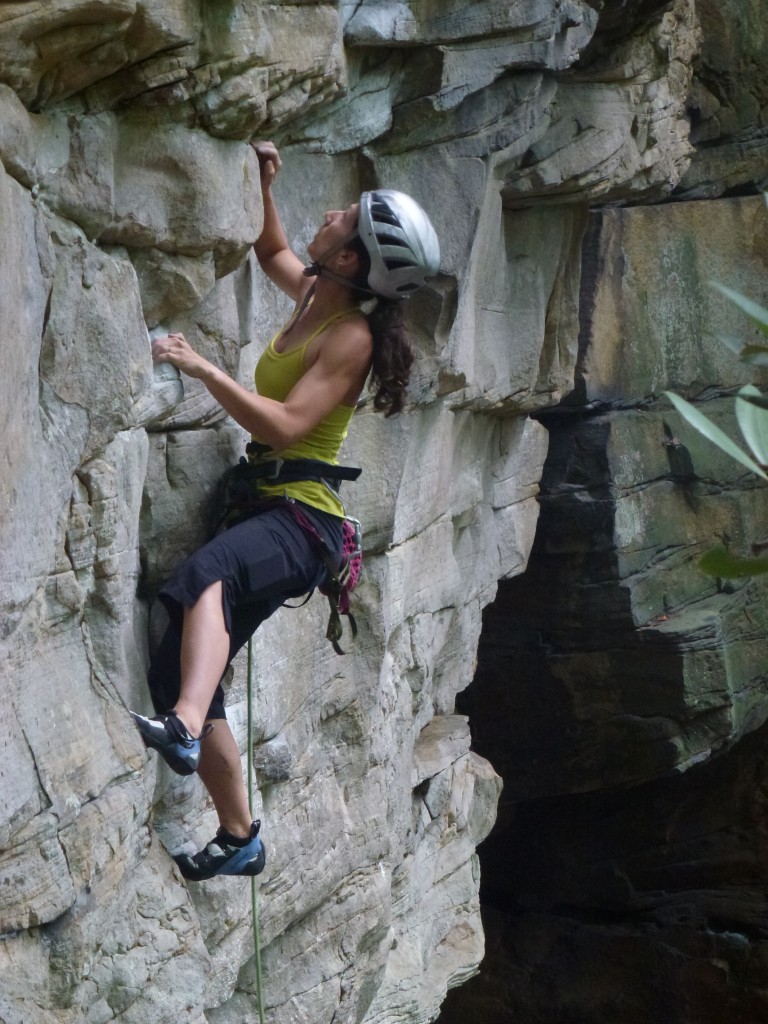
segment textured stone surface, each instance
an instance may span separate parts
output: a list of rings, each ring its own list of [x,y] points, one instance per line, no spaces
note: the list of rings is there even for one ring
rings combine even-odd
[[[257,173],[248,138],[274,137],[286,157],[278,191],[290,239],[305,247],[321,213],[378,184],[411,191],[432,213],[444,250],[440,276],[408,308],[418,354],[407,413],[390,423],[361,408],[345,456],[367,468],[349,501],[365,524],[366,565],[357,603],[360,637],[344,660],[323,641],[326,610],[319,598],[268,623],[255,640],[255,764],[269,865],[260,882],[268,1018],[276,1024],[425,1024],[436,1017],[446,991],[474,974],[483,955],[477,848],[493,824],[501,780],[473,749],[455,697],[472,680],[483,613],[503,579],[518,589],[516,667],[534,670],[497,708],[512,723],[495,760],[505,777],[504,832],[512,805],[526,804],[520,822],[538,822],[540,802],[629,784],[675,807],[663,772],[688,767],[677,787],[728,761],[720,804],[750,776],[749,734],[763,721],[763,615],[752,587],[724,594],[696,581],[690,562],[713,534],[746,537],[763,523],[763,497],[691,439],[670,445],[680,427],[654,399],[670,384],[703,397],[739,382],[738,366],[717,351],[708,274],[763,293],[765,215],[757,200],[635,209],[671,197],[750,190],[761,180],[764,80],[755,68],[764,19],[759,4],[527,2],[201,3],[197,0],[5,4],[0,12],[0,360],[0,581],[0,656],[7,707],[0,730],[0,1017],[9,1024],[127,1021],[250,1024],[256,1017],[247,885],[229,878],[187,891],[167,854],[185,841],[206,842],[216,824],[198,781],[177,779],[144,754],[125,709],[148,705],[144,680],[152,595],[169,569],[204,537],[217,477],[243,440],[195,381],[159,386],[151,367],[146,327],[180,327],[205,354],[244,382],[289,306],[260,276],[248,249],[261,228]],[[529,879],[537,850],[545,869],[528,918],[510,947],[516,964],[550,970],[543,946],[574,941],[545,897],[595,891],[552,856],[563,835],[542,826],[537,845],[517,830],[519,877]],[[688,990],[721,997],[723,962],[760,974],[761,946],[726,937],[706,961],[697,930],[710,912],[699,901],[674,946],[693,963]],[[730,911],[750,936],[762,914],[753,867]],[[547,663],[524,624],[542,609],[561,617]],[[563,954],[562,984],[530,988],[545,1017],[584,961]],[[245,677],[239,662],[229,688],[230,714],[245,755]],[[528,573],[539,509],[536,498],[552,432],[544,517]],[[743,804],[712,827],[736,830],[758,812]],[[594,808],[568,804],[574,831],[594,820]],[[535,748],[546,727],[557,739],[558,761]],[[644,842],[641,815],[615,844]],[[628,941],[622,978],[643,977]],[[617,665],[632,660],[632,685],[613,686]],[[560,554],[561,592],[552,596],[553,561]],[[530,418],[557,405],[570,417]],[[598,403],[594,419],[576,414],[583,403]],[[522,736],[522,707],[536,707]],[[618,859],[616,891],[630,869]],[[589,204],[633,205],[589,213]]]
[[[634,402],[659,395],[664,389],[673,389],[694,398],[709,388],[727,390],[755,378],[755,374],[719,341],[720,335],[758,341],[759,332],[712,287],[712,281],[724,283],[768,306],[768,210],[758,198],[710,203],[682,203],[641,210],[627,209],[607,210],[591,216],[586,253],[596,273],[585,280],[582,290],[583,357],[579,369],[586,400]]]
[[[755,71],[763,65],[766,46],[765,8],[759,0],[753,2],[705,0],[697,4],[697,14],[702,26],[700,56],[696,63],[688,104],[691,118],[691,139],[695,146],[694,156],[680,183],[680,190],[685,196],[710,198],[731,190],[741,190],[747,182],[764,190],[768,187],[768,139],[763,115],[768,97],[764,73]]]
[[[746,554],[752,541],[768,534],[766,488],[687,425],[658,396],[668,386],[690,393],[725,432],[738,437],[730,389],[755,376],[717,341],[719,332],[750,339],[755,329],[706,285],[711,276],[730,281],[765,302],[767,210],[759,197],[658,208],[603,211],[584,237],[581,351],[572,403],[543,418],[551,433],[536,538],[526,572],[502,586],[485,616],[477,679],[458,703],[472,723],[475,746],[505,779],[497,826],[481,850],[489,950],[481,976],[450,997],[439,1020],[449,1024],[475,1012],[484,1021],[558,1019],[704,1022],[734,1018],[756,1024],[766,1015],[762,968],[765,940],[765,765],[767,587],[763,577],[730,583],[703,575],[698,557],[717,542]]]

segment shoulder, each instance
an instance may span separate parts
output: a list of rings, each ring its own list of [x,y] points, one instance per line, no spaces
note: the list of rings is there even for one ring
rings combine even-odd
[[[327,364],[344,364],[358,366],[366,365],[371,361],[373,350],[373,341],[369,325],[364,316],[360,315],[331,325],[325,333],[318,357]]]

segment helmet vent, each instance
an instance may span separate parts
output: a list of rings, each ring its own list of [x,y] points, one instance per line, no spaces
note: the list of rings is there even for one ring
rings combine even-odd
[[[405,248],[402,238],[382,232],[376,234],[379,241],[380,245],[391,246],[402,248]]]
[[[386,203],[373,201],[372,206],[372,215],[374,220],[391,224],[395,226],[400,226],[397,217]]]
[[[421,287],[438,271],[440,263],[439,243],[433,227],[425,211],[409,196],[398,191],[382,189],[362,193],[360,204],[360,237],[370,257],[370,269],[367,279],[367,286],[373,293],[393,300],[406,297]]]

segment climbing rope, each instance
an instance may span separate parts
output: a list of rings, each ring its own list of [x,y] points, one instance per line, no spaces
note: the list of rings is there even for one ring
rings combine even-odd
[[[253,641],[249,638],[248,648],[247,671],[247,715],[248,719],[247,738],[248,751],[247,764],[248,798],[251,818],[254,819],[254,781],[253,748],[254,734],[253,715]],[[256,876],[251,876],[251,902],[258,1008],[260,1024],[265,1023],[262,977],[261,948],[259,924]]]

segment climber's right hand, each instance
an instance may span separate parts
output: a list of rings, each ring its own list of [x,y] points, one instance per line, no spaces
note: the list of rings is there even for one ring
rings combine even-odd
[[[271,141],[261,142],[254,142],[250,143],[255,152],[258,159],[260,171],[262,190],[271,187],[282,165],[281,159],[277,148]]]

